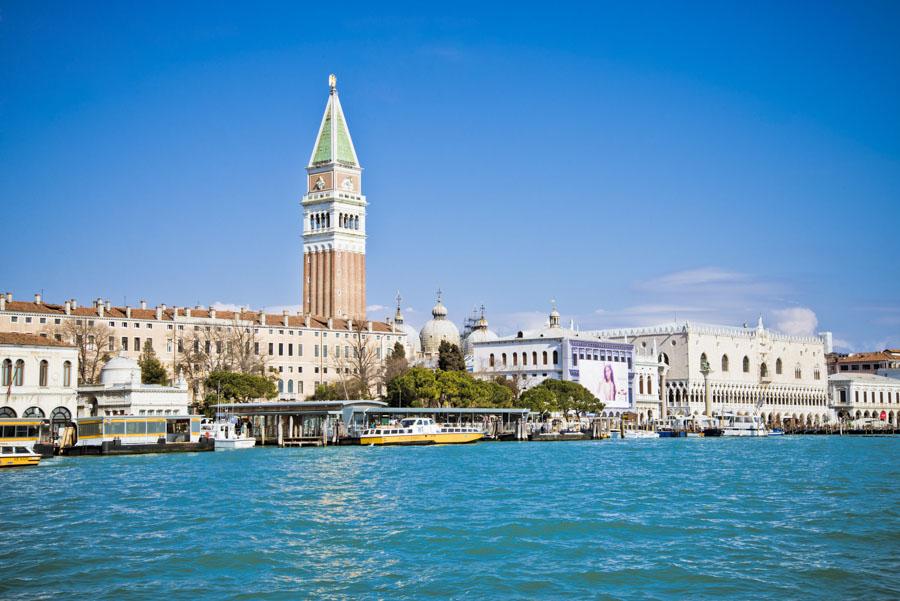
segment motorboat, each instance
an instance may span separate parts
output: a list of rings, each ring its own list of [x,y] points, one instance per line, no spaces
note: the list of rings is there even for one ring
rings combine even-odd
[[[621,436],[625,439],[656,439],[660,438],[660,433],[648,430],[632,429],[624,429]]]
[[[747,436],[768,436],[769,432],[759,415],[751,414],[745,415],[730,413],[719,415],[717,427],[709,428],[704,432],[706,436],[722,436],[726,437]]]
[[[0,468],[25,467],[40,465],[41,455],[37,453],[31,448],[27,446],[21,445],[4,444],[0,446]]]
[[[208,438],[213,440],[215,450],[229,450],[246,449],[254,447],[256,443],[256,439],[248,435],[238,424],[226,419],[219,419],[215,420],[204,420],[200,427],[201,434],[201,438]]]
[[[363,431],[360,438],[360,445],[419,445],[442,444],[461,444],[475,442],[484,437],[484,432],[478,427],[472,425],[454,424],[436,424],[432,418],[407,418],[402,420],[397,424],[375,426]]]

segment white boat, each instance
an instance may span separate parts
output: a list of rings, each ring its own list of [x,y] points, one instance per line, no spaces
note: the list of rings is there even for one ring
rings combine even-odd
[[[720,417],[721,436],[768,436],[769,432],[759,415],[722,414]]]
[[[238,425],[227,420],[220,419],[218,420],[204,420],[201,426],[201,438],[210,438],[214,440],[215,450],[226,450],[245,449],[254,447],[256,443],[256,438],[247,435]]]
[[[625,429],[622,434],[624,439],[647,439],[660,438],[659,432],[650,431],[646,430],[630,429]]]

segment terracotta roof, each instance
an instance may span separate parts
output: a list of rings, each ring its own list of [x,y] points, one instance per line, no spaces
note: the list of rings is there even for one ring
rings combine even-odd
[[[65,306],[46,302],[38,303],[27,301],[6,302],[6,312],[14,312],[59,315],[65,315]],[[90,305],[71,310],[71,315],[108,319],[127,319],[126,307],[112,306],[100,316],[97,307]],[[305,315],[288,314],[288,325],[284,326],[284,314],[265,314],[266,326],[275,327],[305,327]],[[261,312],[243,311],[217,310],[216,319],[228,320],[239,319],[261,325]],[[130,319],[156,320],[157,312],[155,308],[151,309],[131,308]],[[178,307],[178,318],[186,318],[186,308],[191,310],[191,318],[209,318],[211,311],[206,308],[202,309]],[[328,319],[320,316],[310,316],[310,328],[327,329]],[[372,327],[374,332],[392,333],[391,324],[373,320]],[[173,321],[175,317],[175,308],[167,307],[162,313],[162,321]],[[333,325],[334,330],[347,330],[348,320],[334,318]],[[354,327],[365,326],[366,321],[354,320]]]
[[[49,346],[75,348],[74,345],[59,341],[50,338],[32,334],[13,332],[0,332],[0,344],[8,345],[29,346]]]
[[[879,352],[869,352],[859,353],[837,358],[837,363],[856,363],[869,361],[869,362],[895,359],[889,352],[877,351]]]

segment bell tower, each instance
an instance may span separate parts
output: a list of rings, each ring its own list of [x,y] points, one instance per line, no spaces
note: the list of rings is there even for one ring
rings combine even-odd
[[[365,299],[366,277],[365,273],[366,213],[367,201],[361,190],[361,169],[337,92],[336,78],[332,73],[329,77],[329,96],[308,166],[308,193],[302,197],[303,227],[302,304],[304,313],[324,317],[365,319]]]

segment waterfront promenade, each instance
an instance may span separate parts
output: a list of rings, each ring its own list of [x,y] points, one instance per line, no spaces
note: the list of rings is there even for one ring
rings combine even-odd
[[[5,569],[0,598],[75,597],[100,599],[491,598],[726,598],[811,599],[820,597],[886,599],[900,596],[900,446],[900,437],[786,437],[770,439],[703,439],[579,442],[551,445],[520,443],[414,448],[330,447],[318,450],[259,448],[243,452],[47,460],[40,468],[2,473],[4,510],[0,516],[0,559]]]

